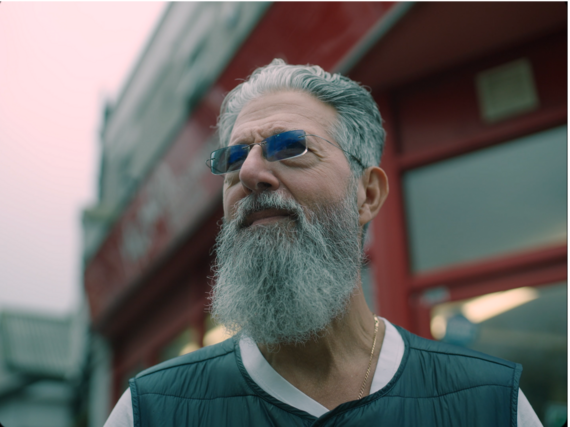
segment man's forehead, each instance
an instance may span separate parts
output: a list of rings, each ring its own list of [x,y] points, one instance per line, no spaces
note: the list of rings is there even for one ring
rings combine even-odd
[[[309,133],[319,131],[330,128],[337,121],[337,112],[333,107],[304,92],[296,91],[282,91],[263,95],[247,103],[238,116],[230,137],[230,144],[235,144],[242,140],[248,140],[268,137],[284,131],[293,130],[305,130]]]
[[[287,131],[294,130],[285,124],[281,123],[274,123],[265,127],[243,126],[239,128],[234,128],[230,140],[230,145],[242,143],[250,143],[257,138],[261,138],[265,139],[271,136]]]

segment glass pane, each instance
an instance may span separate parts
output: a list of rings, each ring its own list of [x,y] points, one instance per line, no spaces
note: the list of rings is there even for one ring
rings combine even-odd
[[[499,145],[407,172],[404,177],[404,183],[412,270],[417,272],[439,268],[454,264],[544,245],[566,243],[567,178],[566,173],[566,144],[567,126],[562,126]]]
[[[566,282],[542,287],[527,287],[489,294],[479,297],[466,300],[439,304],[433,307],[431,313],[431,330],[434,338],[522,364],[523,368],[520,386],[545,427],[555,426],[560,427],[566,421],[567,411],[567,319],[566,315],[567,287]]]

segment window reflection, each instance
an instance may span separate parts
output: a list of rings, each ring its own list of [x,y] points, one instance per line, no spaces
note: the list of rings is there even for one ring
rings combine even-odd
[[[561,126],[512,141],[409,171],[404,176],[404,183],[412,270],[418,272],[440,268],[455,264],[546,245],[566,243],[567,180],[566,176],[567,126]]]
[[[565,282],[552,285],[537,287],[524,287],[502,292],[493,293],[466,300],[444,303],[433,306],[431,313],[431,331],[435,339],[466,347],[522,364],[523,370],[520,385],[545,427],[561,426],[566,419],[567,385],[567,286]]]

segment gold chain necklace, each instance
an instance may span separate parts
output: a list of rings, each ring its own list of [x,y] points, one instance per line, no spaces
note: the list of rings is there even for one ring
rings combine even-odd
[[[370,372],[376,341],[379,324],[379,319],[375,316],[374,315],[375,322],[374,337],[371,352],[368,366],[364,380],[361,387],[360,392],[358,396],[358,400],[360,400],[363,396],[365,388]]]

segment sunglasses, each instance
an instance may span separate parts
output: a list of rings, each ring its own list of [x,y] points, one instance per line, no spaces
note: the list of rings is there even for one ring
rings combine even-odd
[[[302,130],[293,130],[280,133],[267,138],[261,142],[252,144],[239,144],[230,146],[213,151],[206,163],[213,174],[220,175],[240,170],[250,151],[255,145],[259,145],[262,149],[263,156],[267,161],[272,162],[299,157],[308,152],[306,136],[311,136],[319,138],[340,149],[352,157],[364,168],[359,159],[326,139],[316,135],[308,135]]]

